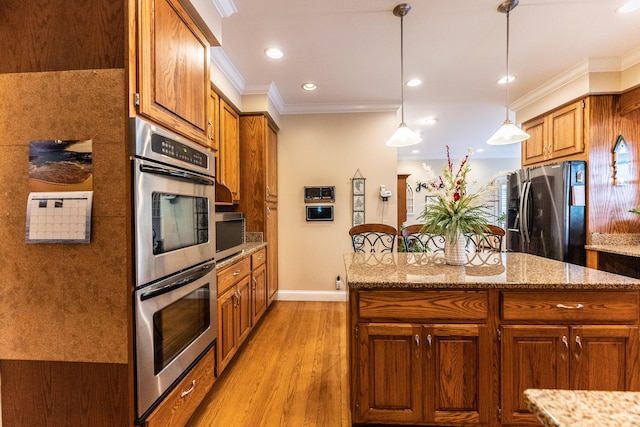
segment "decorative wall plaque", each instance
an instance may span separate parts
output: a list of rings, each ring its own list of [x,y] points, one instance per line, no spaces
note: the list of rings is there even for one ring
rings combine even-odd
[[[628,145],[621,134],[619,136],[613,148],[613,171],[614,185],[627,185],[631,179],[631,173],[630,150]]]
[[[352,195],[352,226],[363,224],[365,223],[365,182],[366,178],[363,177],[359,168],[351,179]]]

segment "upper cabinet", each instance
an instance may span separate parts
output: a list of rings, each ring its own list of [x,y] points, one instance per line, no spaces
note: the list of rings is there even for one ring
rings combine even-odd
[[[208,107],[210,96],[209,43],[202,32],[177,0],[141,0],[138,16],[139,30],[138,34],[137,93],[138,114],[145,116],[205,146],[209,145]]]
[[[544,115],[525,122],[522,127],[531,137],[522,143],[522,165],[524,166],[551,161],[559,159],[565,160],[569,158],[577,160],[584,160],[586,155],[585,146],[585,117],[587,117],[589,99],[587,98],[572,103],[552,111]]]
[[[219,182],[229,188],[232,194],[233,202],[237,204],[240,200],[240,156],[239,133],[239,116],[233,107],[222,99],[220,99],[219,108],[219,139],[218,152],[219,166],[218,171]]]

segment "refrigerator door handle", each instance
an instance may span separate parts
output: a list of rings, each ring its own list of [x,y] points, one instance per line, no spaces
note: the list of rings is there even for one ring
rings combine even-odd
[[[523,222],[524,214],[524,204],[527,186],[527,182],[524,182],[521,191],[519,201],[519,209],[514,226],[519,233],[523,242],[525,238],[524,233],[524,220]]]
[[[530,238],[529,221],[528,223],[529,215],[529,204],[531,196],[531,182],[527,181],[524,185],[523,192],[523,196],[521,200],[523,203],[523,209],[521,212],[521,220],[524,239],[526,243],[530,243]]]

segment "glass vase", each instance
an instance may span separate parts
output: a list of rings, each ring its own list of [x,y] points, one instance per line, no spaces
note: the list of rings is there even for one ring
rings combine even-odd
[[[450,265],[455,265],[459,266],[465,264],[467,259],[466,254],[466,242],[465,238],[463,234],[458,234],[456,240],[451,240],[448,238],[445,239],[444,254],[445,258],[445,262]]]

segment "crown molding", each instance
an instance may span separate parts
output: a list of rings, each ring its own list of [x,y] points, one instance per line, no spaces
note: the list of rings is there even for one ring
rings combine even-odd
[[[219,15],[223,18],[227,18],[235,13],[237,13],[237,9],[235,5],[232,0],[212,0],[212,2],[218,11]]]
[[[623,56],[618,58],[593,58],[585,60],[546,83],[513,102],[509,106],[510,110],[518,111],[540,100],[566,86],[580,78],[587,76],[591,73],[606,72],[621,72],[639,63],[640,63],[640,47]],[[612,88],[611,91],[616,92],[621,90],[621,88]]]
[[[231,62],[222,48],[223,47],[212,47],[210,50],[210,56],[213,63],[219,68],[222,73],[229,81],[231,85],[235,88],[237,92],[241,94],[244,92],[246,83],[242,76]]]
[[[374,104],[287,104],[281,114],[285,115],[292,114],[310,114],[333,113],[346,113],[369,112],[395,112],[400,108],[400,104],[380,104],[376,103]]]

